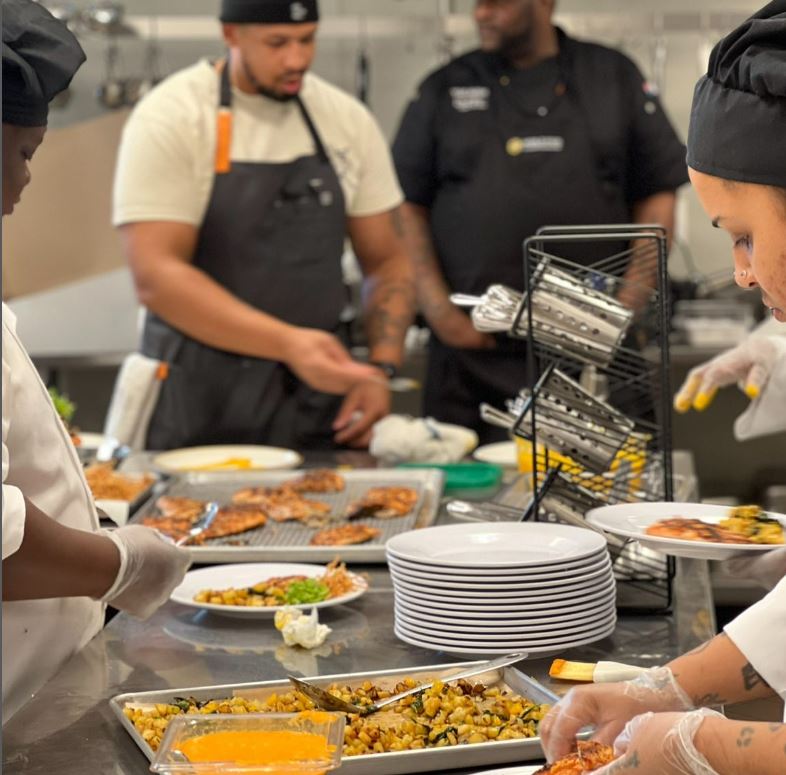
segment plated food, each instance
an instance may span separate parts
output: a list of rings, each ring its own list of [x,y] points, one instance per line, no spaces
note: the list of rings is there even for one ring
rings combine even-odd
[[[672,502],[644,502],[600,507],[587,512],[586,519],[593,526],[607,532],[636,540],[643,546],[664,554],[707,560],[724,560],[740,554],[766,552],[783,545],[786,515],[762,511],[756,507],[742,507],[735,509],[712,504]]]
[[[95,500],[115,500],[131,502],[151,487],[156,482],[156,477],[151,474],[131,475],[122,474],[114,470],[111,464],[105,463],[95,463],[85,468],[84,474]]]
[[[705,541],[718,543],[741,544],[784,544],[784,528],[777,520],[767,517],[764,511],[758,506],[743,506],[731,509],[729,516],[717,523],[711,523],[694,518],[675,517],[661,520],[647,527],[645,532],[649,535],[686,540]]]
[[[576,751],[536,771],[533,775],[584,775],[592,772],[612,762],[614,758],[613,747],[594,741],[578,741]]]
[[[290,605],[294,606],[311,604],[342,597],[355,589],[357,584],[355,575],[348,573],[345,564],[335,561],[326,567],[323,575],[316,577],[301,574],[269,577],[250,586],[200,590],[194,597],[194,601],[219,605],[259,607],[281,606]]]
[[[388,710],[367,716],[348,715],[342,754],[347,757],[419,749],[438,748],[536,737],[539,722],[548,710],[548,705],[536,703],[507,689],[464,680],[453,683],[436,682],[431,688],[405,698]],[[246,699],[240,696],[201,700],[190,697],[175,698],[173,702],[144,707],[127,704],[122,711],[152,750],[157,750],[170,719],[183,714],[298,712],[315,708],[313,702],[299,691],[291,690],[272,694],[265,699]],[[327,690],[345,700],[362,706],[417,685],[415,678],[405,677],[394,686],[384,687],[367,680],[356,686],[333,684]]]
[[[277,612],[292,607],[303,610],[318,609],[342,605],[356,599],[367,591],[369,582],[362,576],[348,571],[344,565],[335,561],[327,565],[292,563],[244,563],[214,566],[189,571],[171,596],[172,600],[182,605],[234,618],[273,618]]]

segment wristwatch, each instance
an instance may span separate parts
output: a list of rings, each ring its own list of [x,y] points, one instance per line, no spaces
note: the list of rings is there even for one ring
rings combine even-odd
[[[385,374],[388,379],[392,379],[398,375],[398,368],[394,363],[379,361],[369,361],[369,365],[373,366],[381,370]]]

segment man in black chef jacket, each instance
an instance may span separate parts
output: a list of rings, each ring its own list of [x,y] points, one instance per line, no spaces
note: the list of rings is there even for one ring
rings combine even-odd
[[[675,190],[687,181],[685,150],[664,113],[654,89],[625,55],[611,49],[572,39],[551,23],[555,0],[477,0],[475,14],[481,45],[426,77],[406,110],[394,144],[394,159],[406,199],[405,222],[414,258],[420,308],[432,331],[424,403],[425,414],[476,429],[484,442],[499,439],[506,432],[483,424],[477,406],[482,401],[500,405],[528,382],[522,343],[477,332],[467,314],[448,300],[451,292],[482,294],[493,282],[523,288],[522,242],[541,226],[567,224],[659,223],[671,230],[674,220]],[[600,257],[583,248],[581,254],[560,249],[561,255],[586,264]],[[634,307],[636,298],[622,299]]]

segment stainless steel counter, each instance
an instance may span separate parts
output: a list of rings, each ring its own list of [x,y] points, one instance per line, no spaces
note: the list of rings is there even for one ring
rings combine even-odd
[[[251,621],[222,618],[169,603],[145,623],[120,614],[3,728],[3,773],[82,775],[87,772],[103,775],[142,775],[148,768],[147,760],[112,716],[107,700],[115,693],[282,678],[289,673],[313,675],[416,666],[455,661],[452,657],[403,644],[394,636],[392,618],[393,594],[386,568],[379,566],[359,567],[370,575],[370,592],[348,605],[323,611],[320,619],[334,629],[326,644],[312,653],[285,647],[271,620]],[[715,625],[707,562],[686,560],[678,563],[674,589],[674,613],[670,615],[621,616],[614,637],[564,654],[570,658],[591,661],[609,659],[644,665],[663,663],[714,635]],[[529,672],[559,693],[567,687],[554,685],[546,675],[551,659],[529,661]]]

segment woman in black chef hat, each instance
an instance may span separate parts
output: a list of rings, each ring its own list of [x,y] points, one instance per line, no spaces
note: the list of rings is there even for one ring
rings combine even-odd
[[[133,524],[110,531],[100,530],[97,513],[76,452],[29,357],[16,334],[14,314],[2,304],[2,674],[3,723],[49,680],[62,664],[90,640],[103,625],[105,602],[143,619],[153,614],[180,582],[190,562],[190,553],[164,540],[157,531]],[[49,101],[68,85],[85,56],[74,36],[42,6],[31,0],[2,0],[2,214],[10,215],[31,177],[27,166],[45,136]]]
[[[726,626],[723,633],[665,666],[648,669],[634,680],[572,689],[546,716],[539,727],[544,749],[550,761],[567,754],[576,744],[576,735],[584,726],[594,726],[594,740],[613,746],[614,762],[593,771],[593,775],[653,774],[662,775],[773,775],[786,773],[786,724],[731,720],[706,708],[774,696],[786,697],[786,580],[780,553],[772,552],[759,562],[771,561],[767,570],[773,591]],[[714,47],[708,72],[696,86],[688,145],[688,161],[692,181],[709,217],[732,236],[736,281],[743,287],[758,288],[777,321],[786,322],[786,0],[775,0]],[[770,422],[783,422],[786,415],[786,364],[782,357],[770,366],[772,375],[761,397],[771,414]],[[739,378],[745,381],[756,362],[749,352],[747,364],[740,367]],[[587,772],[595,765],[586,753]],[[703,376],[693,390],[701,389]]]

